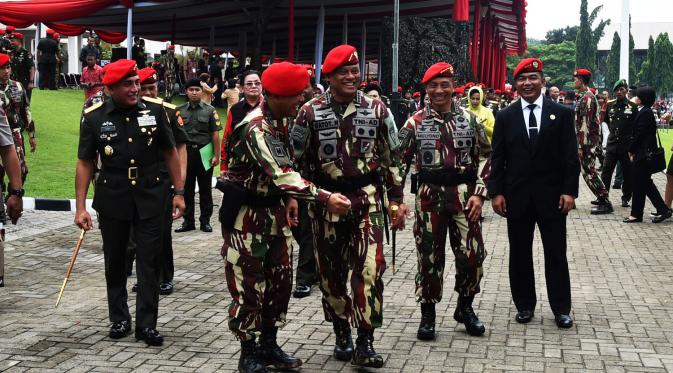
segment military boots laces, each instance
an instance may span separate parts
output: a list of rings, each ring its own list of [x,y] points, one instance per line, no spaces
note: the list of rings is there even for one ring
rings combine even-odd
[[[365,367],[380,368],[383,366],[383,357],[374,351],[373,342],[373,330],[358,329],[358,336],[356,340],[356,348],[353,355],[352,364]]]
[[[238,367],[238,371],[242,373],[269,373],[265,366],[259,359],[256,353],[256,348],[255,339],[245,341],[241,341],[241,351],[239,359]]]
[[[419,327],[417,333],[417,337],[419,340],[428,341],[435,339],[435,318],[436,320],[435,303],[421,303],[421,319]]]
[[[458,322],[464,324],[469,335],[476,336],[480,336],[484,334],[485,330],[484,324],[479,320],[472,307],[474,296],[466,297],[461,295],[458,300],[458,304],[454,314],[454,319]]]
[[[339,319],[333,322],[333,325],[336,338],[336,341],[334,349],[334,356],[337,360],[344,361],[351,361],[353,355],[354,349],[351,333],[350,324],[349,326],[348,321]]]
[[[281,369],[281,370],[298,368],[302,365],[302,361],[299,359],[284,352],[277,343],[277,334],[278,328],[265,328],[263,329],[258,352],[259,359],[267,366],[272,365],[277,369]]]

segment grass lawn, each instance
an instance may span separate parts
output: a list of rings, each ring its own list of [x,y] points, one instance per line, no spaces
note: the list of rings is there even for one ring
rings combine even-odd
[[[65,89],[57,91],[43,91],[34,89],[32,99],[32,112],[36,124],[37,152],[27,154],[29,173],[25,188],[27,196],[49,198],[74,198],[74,180],[78,141],[80,116],[84,99],[84,93],[80,90]],[[667,160],[671,157],[671,146],[673,142],[673,129],[659,131],[662,143],[667,152]],[[184,102],[184,97],[175,97],[174,104],[180,104]],[[224,109],[218,109],[221,118],[226,118]]]
[[[27,154],[27,161],[29,172],[25,186],[26,196],[48,198],[74,198],[74,181],[78,142],[80,117],[84,100],[84,94],[82,90],[63,89],[56,91],[41,90],[33,89],[31,108],[36,127],[37,152]],[[174,97],[174,104],[184,103],[184,97]],[[221,118],[227,118],[224,109],[217,109]],[[90,189],[89,198],[93,197]]]

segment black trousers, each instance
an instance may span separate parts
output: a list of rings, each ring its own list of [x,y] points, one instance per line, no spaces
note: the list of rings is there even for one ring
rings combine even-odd
[[[39,88],[42,89],[46,88],[49,89],[56,89],[55,75],[56,75],[56,63],[38,63],[39,77]]]
[[[601,176],[603,183],[608,190],[611,186],[612,176],[618,163],[620,164],[623,177],[622,188],[622,198],[627,200],[631,199],[633,192],[632,185],[633,187],[633,176],[632,172],[633,168],[627,152],[622,153],[614,151],[607,151],[605,155],[605,162],[602,167]],[[615,184],[617,181],[617,177],[615,177]]]
[[[630,215],[636,218],[642,218],[645,204],[645,198],[647,197],[659,213],[666,211],[667,207],[665,203],[651,178],[651,175],[645,162],[634,162],[633,198],[631,213]]]
[[[571,297],[570,282],[566,252],[566,217],[562,215],[554,218],[544,218],[538,215],[531,203],[527,212],[521,218],[507,218],[508,234],[510,247],[509,270],[509,275],[511,291],[514,302],[518,310],[534,310],[536,306],[536,291],[533,261],[533,240],[536,223],[540,231],[544,251],[545,273],[549,303],[554,314],[569,314],[571,307]]]
[[[200,207],[200,223],[203,224],[209,223],[213,211],[212,184],[213,166],[207,172],[203,167],[199,150],[200,149],[187,145],[187,165],[185,187],[185,201],[186,207],[184,217],[184,224],[188,226],[195,226],[195,189],[197,182],[199,187]]]
[[[298,257],[296,268],[296,284],[310,286],[318,281],[317,265],[315,255],[313,239],[313,235],[310,218],[308,214],[308,204],[303,201],[298,201],[299,207],[299,226],[292,228],[292,233],[299,246]]]
[[[161,229],[163,215],[141,220],[136,214],[132,220],[120,220],[100,215],[98,216],[103,240],[103,245],[109,314],[110,320],[114,322],[126,320],[131,320],[127,302],[128,298],[126,287],[127,280],[126,269],[128,241],[132,227],[136,241],[136,263],[138,282],[138,288],[136,304],[136,328],[155,328],[157,323],[159,294],[159,266],[158,259],[160,251]]]

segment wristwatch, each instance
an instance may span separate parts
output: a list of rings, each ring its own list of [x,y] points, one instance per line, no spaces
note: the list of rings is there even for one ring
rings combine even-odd
[[[17,189],[13,190],[10,191],[10,195],[13,195],[18,197],[21,198],[24,196],[25,192],[25,191],[22,187],[21,189]]]
[[[177,196],[184,196],[185,192],[185,189],[174,189],[174,195]]]

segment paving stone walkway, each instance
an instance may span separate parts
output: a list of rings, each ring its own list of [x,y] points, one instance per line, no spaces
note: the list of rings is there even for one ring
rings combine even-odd
[[[568,222],[569,242],[568,256],[572,280],[573,310],[576,326],[568,330],[558,330],[546,300],[543,259],[538,235],[535,245],[535,261],[539,303],[533,322],[523,326],[514,321],[515,310],[510,297],[507,262],[508,254],[505,220],[493,215],[489,205],[485,210],[484,233],[488,251],[481,295],[475,300],[475,308],[488,329],[482,338],[468,336],[451,318],[457,297],[453,290],[453,261],[447,263],[444,299],[438,306],[438,339],[431,343],[417,341],[414,336],[421,313],[413,297],[416,256],[410,229],[398,234],[397,273],[389,267],[385,274],[384,325],[377,333],[376,348],[386,357],[383,372],[524,372],[673,372],[673,222],[625,225],[620,221],[629,211],[617,206],[615,215],[589,216],[589,191],[581,182],[581,197]],[[226,308],[230,300],[225,284],[219,227],[212,233],[174,234],[176,293],[161,298],[158,328],[167,340],[162,348],[149,348],[130,337],[117,342],[109,338],[100,232],[96,230],[87,235],[64,298],[57,310],[53,306],[78,235],[72,213],[27,211],[17,227],[9,226],[6,247],[6,288],[0,288],[0,372],[144,372],[155,371],[188,372],[235,372],[239,346],[227,329]],[[330,324],[324,323],[317,288],[309,298],[291,299],[287,325],[278,335],[284,349],[304,359],[303,372],[358,371],[350,365],[331,358],[333,335]],[[663,192],[664,177],[658,175],[656,181]],[[621,193],[616,190],[611,199],[616,203]],[[384,251],[389,262],[391,253],[389,245]]]

